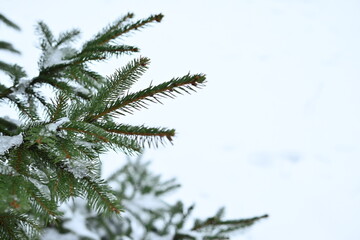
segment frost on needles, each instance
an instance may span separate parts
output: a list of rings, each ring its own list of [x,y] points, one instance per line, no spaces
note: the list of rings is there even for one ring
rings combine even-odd
[[[120,123],[117,118],[122,115],[132,114],[141,109],[147,108],[149,104],[161,102],[164,98],[173,98],[184,93],[188,93],[204,86],[205,80],[204,74],[188,74],[132,93],[131,87],[148,68],[150,61],[147,57],[137,57],[108,77],[103,76],[91,68],[91,63],[104,61],[110,58],[134,53],[140,51],[137,47],[118,44],[116,40],[124,38],[130,33],[141,29],[153,23],[160,22],[164,15],[153,15],[145,19],[133,20],[133,14],[129,13],[103,29],[78,49],[72,43],[78,39],[80,31],[76,29],[61,33],[56,37],[44,22],[38,22],[36,29],[40,39],[40,46],[42,53],[38,62],[39,74],[29,78],[21,66],[0,61],[0,71],[7,75],[1,75],[0,84],[0,102],[6,104],[18,111],[18,119],[14,120],[5,115],[0,117],[0,239],[38,239],[40,230],[45,226],[59,222],[63,213],[59,208],[60,204],[76,197],[84,199],[88,207],[97,214],[110,217],[121,214],[124,209],[118,195],[100,175],[100,160],[99,155],[111,149],[124,152],[129,155],[140,153],[145,146],[151,147],[171,141],[175,133],[174,129],[160,127],[136,126]],[[0,27],[6,26],[19,31],[18,26],[0,13]],[[19,53],[10,43],[0,40],[0,50]],[[52,88],[52,98],[43,88]]]

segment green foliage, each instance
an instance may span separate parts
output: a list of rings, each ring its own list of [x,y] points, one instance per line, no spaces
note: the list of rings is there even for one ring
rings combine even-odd
[[[18,80],[21,77],[25,77],[25,74],[20,67],[15,64],[14,65],[4,62],[0,60],[0,71],[2,71],[8,74],[13,76],[13,78]],[[10,53],[20,54],[20,52],[14,48],[12,44],[8,42],[0,40],[0,50],[5,51],[12,52]],[[0,14],[0,28],[2,23],[3,23],[8,27],[12,28],[16,30],[20,30],[20,29],[17,25],[7,18],[4,15]],[[0,84],[0,91],[2,92],[7,89],[4,85]]]
[[[2,14],[0,14],[0,23],[3,23],[9,27],[10,27],[16,30],[20,30],[20,27],[13,22],[7,18]]]
[[[104,215],[118,214],[123,210],[118,198],[108,185],[99,175],[101,162],[98,155],[110,149],[121,151],[127,154],[140,154],[145,145],[156,146],[160,143],[171,142],[176,131],[159,127],[133,126],[117,123],[116,116],[130,114],[164,98],[171,98],[203,86],[206,78],[203,74],[187,75],[135,92],[130,89],[146,70],[150,62],[148,58],[140,57],[115,71],[110,77],[105,77],[91,69],[91,63],[140,51],[136,47],[118,44],[116,40],[155,22],[160,22],[164,15],[153,15],[146,19],[132,22],[133,14],[128,14],[101,31],[79,49],[72,46],[79,36],[80,30],[71,30],[55,36],[44,22],[39,22],[36,29],[40,39],[40,45],[42,53],[38,62],[39,74],[32,78],[28,78],[24,70],[19,65],[13,65],[0,61],[0,71],[7,73],[10,84],[0,84],[0,102],[7,104],[18,111],[21,124],[4,116],[0,117],[0,139],[2,146],[0,153],[0,229],[1,239],[23,239],[26,235],[35,240],[36,225],[42,226],[47,223],[56,221],[62,214],[58,205],[74,197],[84,198],[92,209]],[[9,43],[0,42],[0,50],[18,53]],[[0,22],[15,29],[19,29],[16,25],[0,14]],[[51,87],[53,97],[48,98],[49,92],[44,92],[44,87]]]
[[[228,239],[231,234],[244,229],[252,225],[256,222],[268,216],[266,215],[244,219],[224,220],[224,208],[221,208],[215,215],[204,220],[197,219],[191,224],[194,206],[187,207],[180,201],[173,204],[167,203],[164,197],[179,188],[180,186],[175,179],[164,181],[159,176],[152,173],[149,169],[149,162],[142,162],[140,158],[135,161],[129,160],[127,164],[117,171],[108,179],[108,183],[113,187],[115,196],[120,199],[123,206],[124,212],[121,219],[116,216],[106,216],[102,214],[95,214],[93,210],[87,207],[82,201],[76,200],[71,204],[66,206],[65,216],[58,221],[58,224],[49,225],[45,232],[45,236],[50,236],[62,235],[72,237],[71,239],[99,239],[114,240],[118,239],[137,240],[141,239],[144,240],[161,239],[172,240],[203,240],[214,239],[221,240]],[[80,214],[83,218],[79,219]],[[71,224],[76,222],[75,226]]]
[[[26,239],[31,240],[37,238],[37,234],[36,230],[40,227],[31,219],[27,215],[21,214],[11,210],[7,212],[2,212],[0,215],[0,239],[13,240]]]

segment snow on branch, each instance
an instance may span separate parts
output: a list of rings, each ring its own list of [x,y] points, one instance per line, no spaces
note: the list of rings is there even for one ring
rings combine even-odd
[[[18,146],[23,142],[23,138],[22,134],[18,134],[20,135],[12,136],[0,136],[0,155],[4,154],[7,151],[11,148],[17,146]]]

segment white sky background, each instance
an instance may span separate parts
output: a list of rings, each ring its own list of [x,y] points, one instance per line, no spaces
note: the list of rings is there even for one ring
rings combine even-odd
[[[206,72],[208,81],[207,87],[189,96],[180,96],[174,100],[165,100],[163,105],[152,105],[149,110],[137,112],[132,116],[124,118],[125,122],[176,128],[178,133],[173,146],[147,151],[144,159],[153,159],[153,169],[167,177],[177,176],[183,187],[175,197],[185,199],[187,203],[197,202],[197,216],[208,216],[221,206],[227,206],[227,216],[231,218],[246,217],[268,213],[270,217],[234,239],[258,240],[263,239],[287,240],[308,239],[359,239],[360,193],[359,161],[360,153],[360,93],[359,71],[360,55],[360,2],[348,0],[285,0],[159,1],[123,1],[117,0],[95,1],[42,1],[1,0],[1,12],[21,26],[23,32],[7,31],[1,26],[0,39],[11,41],[23,54],[19,57],[11,56],[13,61],[25,67],[30,76],[36,75],[39,50],[35,48],[37,41],[34,31],[36,20],[44,20],[56,33],[75,27],[82,29],[82,40],[88,39],[104,26],[129,11],[134,12],[139,19],[153,13],[163,13],[165,17],[162,23],[143,30],[126,39],[124,43],[139,46],[142,55],[153,59],[149,71],[145,74],[139,87],[161,82],[188,73]],[[121,59],[102,66],[102,71],[108,74],[127,61]],[[105,160],[110,170],[122,159],[109,154]]]

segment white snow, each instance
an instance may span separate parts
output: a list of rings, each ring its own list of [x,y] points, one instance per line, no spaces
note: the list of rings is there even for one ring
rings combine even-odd
[[[0,173],[3,174],[7,175],[9,174],[13,175],[17,175],[17,172],[13,169],[14,168],[8,165],[8,161],[7,159],[3,162],[4,161],[0,161]]]
[[[43,64],[43,67],[47,68],[58,64],[62,64],[70,62],[68,60],[64,60],[64,58],[70,54],[71,54],[72,49],[70,48],[63,48],[57,49],[51,48],[53,49],[49,49],[45,57],[45,60]]]
[[[23,141],[23,137],[21,133],[19,135],[13,136],[0,136],[0,154],[3,154],[11,148],[17,146],[19,146]]]
[[[70,84],[70,85],[75,88],[73,89],[77,92],[81,93],[85,95],[89,95],[91,93],[90,91],[79,84],[78,84],[75,82],[70,82],[74,84]]]
[[[131,201],[131,203],[142,207],[142,208],[153,209],[153,210],[167,208],[170,206],[167,204],[162,200],[158,197],[155,196],[151,194],[147,194],[145,195],[136,195]]]
[[[148,214],[145,212],[141,210],[143,209],[151,209],[155,211],[158,209],[165,209],[169,207],[169,205],[159,198],[151,194],[141,195],[137,192],[133,199],[129,200],[124,200],[123,203],[125,206],[133,212],[139,213],[144,212],[143,215],[143,219],[147,218],[146,214]]]
[[[86,217],[88,217],[85,213],[81,213],[81,212],[76,211],[69,215],[69,217],[70,221],[65,222],[64,227],[70,229],[78,235],[83,236],[89,237],[94,239],[98,239],[98,235],[90,231],[86,226]]]
[[[11,122],[16,125],[19,126],[22,124],[21,121],[18,120],[10,117],[6,115],[4,116],[2,116],[2,118],[10,122]]]
[[[179,213],[175,215],[174,215],[172,219],[172,223],[177,224],[181,221],[183,216],[181,215],[183,214],[179,214]]]
[[[54,123],[49,124],[45,127],[50,131],[52,132],[56,131],[57,128],[63,124],[70,121],[68,117],[64,117],[62,118],[61,118],[57,121]]]
[[[44,184],[37,180],[32,178],[28,178],[38,189],[42,194],[45,197],[50,200],[51,200],[51,197],[50,190],[47,185]]]
[[[72,80],[73,79],[59,79],[59,81],[64,82],[73,88],[74,91],[77,92],[87,95],[89,95],[91,92],[83,86],[77,82]]]
[[[146,222],[150,220],[150,216],[147,210],[150,209],[156,211],[156,210],[165,209],[169,207],[169,205],[159,198],[151,194],[142,195],[137,192],[134,198],[130,200],[123,200],[122,203],[125,207],[125,211],[122,217],[130,219],[131,228],[134,230],[131,235],[132,239],[137,240],[142,239],[144,235],[145,231],[144,227],[138,220],[135,216],[139,216],[141,220]],[[161,237],[151,233],[151,237],[146,239],[155,239],[160,240],[170,239],[171,232],[168,236]],[[157,226],[161,227],[159,222]]]
[[[43,129],[41,130],[39,134],[42,136],[51,136],[61,125],[70,121],[68,117],[65,117],[58,119],[56,122],[45,125]],[[59,133],[60,134],[66,134],[65,132]]]
[[[28,87],[31,81],[31,79],[26,79],[22,78],[24,79],[20,79],[19,83],[16,88],[12,88],[12,90],[13,92],[7,96],[11,99],[15,99],[20,100],[23,104],[28,105],[28,103],[26,99],[25,89]]]
[[[70,161],[67,159],[63,161],[66,166],[67,170],[73,174],[76,178],[80,178],[80,179],[86,176],[90,176],[89,173],[89,171],[87,167],[87,164],[79,159],[76,159],[76,161]]]
[[[87,229],[86,224],[86,218],[90,216],[87,214],[86,205],[86,201],[80,198],[73,199],[76,200],[77,210],[73,212],[68,206],[66,203],[61,206],[61,210],[65,212],[64,219],[69,219],[69,221],[65,222],[64,225],[65,228],[69,229],[79,236],[88,237],[94,239],[99,239],[98,235],[94,233]]]
[[[57,240],[78,240],[78,237],[75,235],[71,233],[60,234],[59,232],[54,229],[46,229],[43,234],[42,233],[41,239],[46,240],[56,239]]]
[[[85,141],[79,140],[78,139],[75,143],[83,146],[88,148],[92,148],[92,147],[96,146],[96,144]]]

